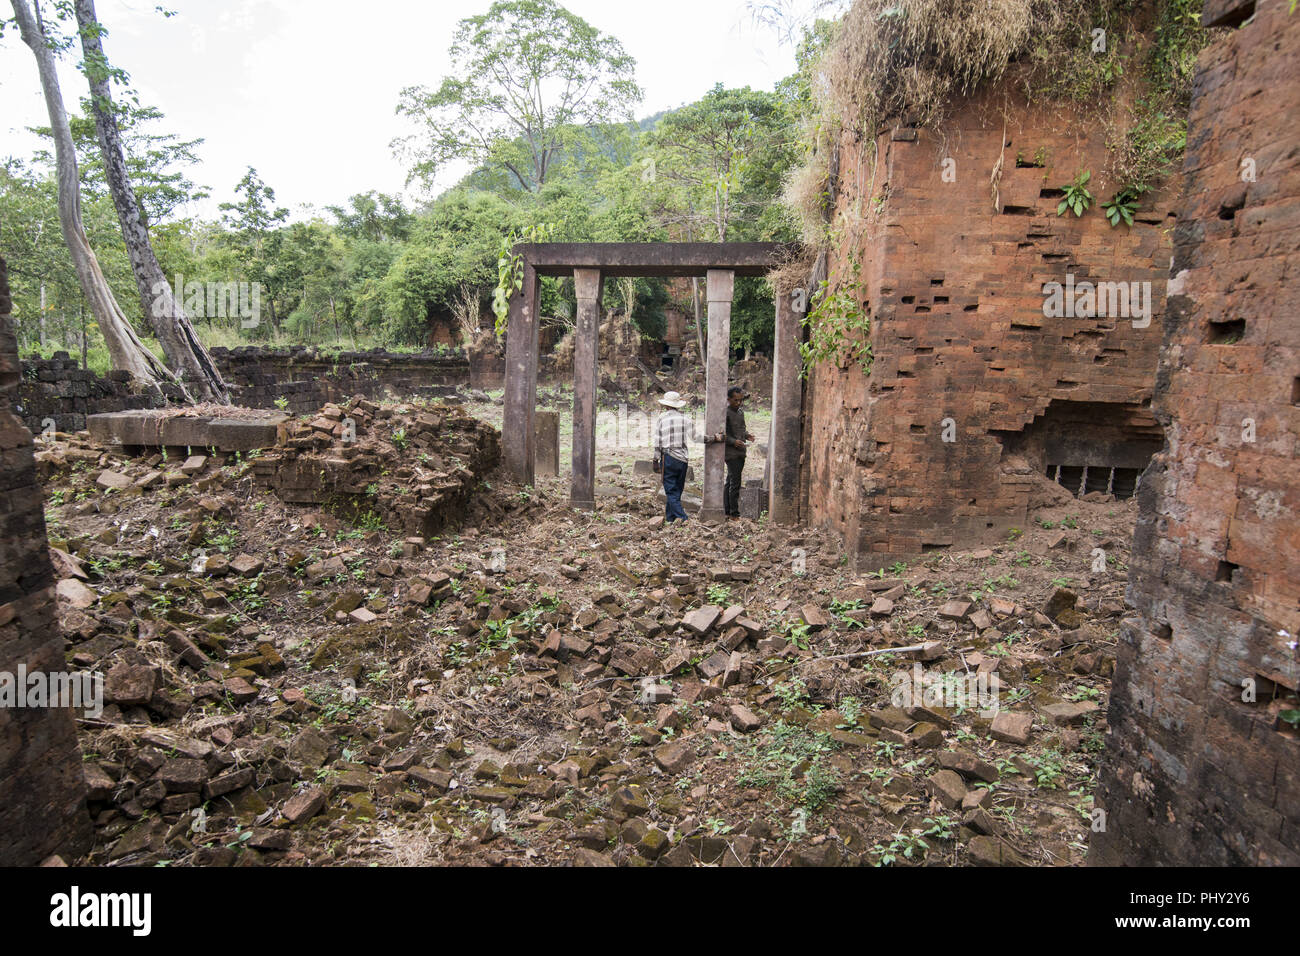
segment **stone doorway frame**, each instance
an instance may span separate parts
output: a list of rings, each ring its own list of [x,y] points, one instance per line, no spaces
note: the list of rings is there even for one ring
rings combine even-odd
[[[535,416],[538,357],[538,299],[540,277],[573,276],[578,306],[575,336],[571,506],[584,510],[594,509],[596,396],[598,381],[599,305],[604,277],[706,277],[708,309],[708,354],[706,364],[705,430],[709,435],[724,429],[729,355],[730,318],[735,276],[763,276],[799,254],[800,247],[777,243],[535,243],[515,245],[513,253],[522,259],[522,287],[510,298],[507,334],[502,458],[507,472],[518,483],[532,485],[535,475]],[[773,365],[772,428],[768,457],[769,516],[774,523],[798,524],[803,401],[800,352],[803,313],[795,311],[794,289],[776,290]],[[705,448],[703,519],[723,517],[724,448],[708,444]]]

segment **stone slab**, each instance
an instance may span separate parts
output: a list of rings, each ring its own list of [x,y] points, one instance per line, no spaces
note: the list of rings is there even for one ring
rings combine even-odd
[[[271,447],[277,443],[279,428],[289,417],[279,412],[261,419],[240,419],[174,415],[154,410],[142,410],[95,414],[87,416],[87,427],[93,439],[105,444],[119,444],[125,446],[211,448],[227,452],[242,452]]]

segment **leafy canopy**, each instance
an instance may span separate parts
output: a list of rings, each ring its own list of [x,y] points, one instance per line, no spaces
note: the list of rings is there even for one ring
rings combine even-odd
[[[396,112],[417,123],[418,133],[393,141],[394,150],[413,161],[408,182],[419,180],[429,187],[446,164],[461,160],[506,171],[514,188],[532,193],[546,183],[554,163],[586,130],[613,120],[629,120],[643,93],[634,80],[635,62],[616,38],[605,35],[552,0],[496,0],[485,14],[460,20],[449,50],[453,70],[435,91],[421,85],[403,89]]]

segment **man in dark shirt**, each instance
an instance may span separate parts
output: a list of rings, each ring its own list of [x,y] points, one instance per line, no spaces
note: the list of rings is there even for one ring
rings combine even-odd
[[[725,460],[727,473],[724,498],[724,508],[727,519],[740,518],[739,503],[742,475],[747,453],[747,443],[754,439],[754,435],[747,432],[744,414],[741,408],[746,394],[740,386],[733,386],[728,389],[728,406],[726,414],[725,445]]]

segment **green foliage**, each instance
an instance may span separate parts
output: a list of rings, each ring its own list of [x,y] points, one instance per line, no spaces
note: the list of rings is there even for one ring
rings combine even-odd
[[[416,125],[418,132],[392,143],[399,156],[412,161],[408,182],[419,180],[429,186],[448,163],[463,159],[498,172],[501,187],[528,192],[539,190],[548,180],[559,159],[583,139],[585,131],[598,124],[628,119],[642,94],[634,79],[635,63],[619,43],[552,0],[496,0],[486,13],[459,20],[448,51],[452,68],[436,90],[416,85],[403,89],[397,111]]]
[[[860,262],[856,256],[850,256],[848,275],[842,276],[832,291],[824,280],[814,299],[813,306],[802,322],[808,333],[808,340],[799,346],[804,364],[802,372],[804,377],[815,364],[826,363],[842,368],[855,362],[864,374],[870,374],[873,361],[870,339],[870,318],[864,310],[866,291],[860,277]]]
[[[1067,210],[1072,211],[1079,218],[1092,205],[1093,197],[1085,185],[1091,177],[1091,172],[1086,170],[1076,174],[1073,180],[1062,187],[1065,193],[1065,198],[1058,204],[1057,211],[1058,216],[1064,215]]]
[[[800,650],[808,650],[809,644],[810,627],[806,622],[791,620],[784,623],[783,629],[788,641]]]
[[[803,807],[811,813],[817,813],[832,799],[839,788],[839,776],[826,763],[835,746],[828,734],[810,731],[779,719],[770,729],[764,729],[744,754],[746,767],[736,778],[739,785],[774,789],[779,797],[791,804]]]
[[[1050,789],[1057,789],[1064,772],[1062,755],[1054,749],[1049,749],[1038,755],[1029,755],[1024,758],[1026,763],[1034,768],[1037,785],[1041,788]]]
[[[625,122],[639,97],[631,61],[619,44],[550,0],[507,0],[461,22],[454,39],[451,78],[430,89],[412,87],[402,94],[402,112],[420,128],[400,144],[413,179],[429,182],[453,157],[476,164],[462,182],[416,210],[396,196],[370,189],[294,223],[256,169],[248,166],[215,222],[178,217],[185,205],[208,194],[186,176],[201,140],[185,141],[165,132],[163,116],[125,95],[118,110],[135,189],[145,207],[163,272],[193,282],[247,282],[261,285],[261,323],[242,329],[238,317],[197,317],[195,326],[204,344],[236,347],[251,340],[277,345],[306,343],[330,350],[428,348],[434,324],[448,326],[464,345],[474,340],[492,313],[503,327],[508,298],[523,279],[511,248],[518,241],[653,241],[682,239],[787,240],[796,235],[789,217],[776,201],[785,175],[801,150],[795,122],[809,90],[787,82],[775,92],[715,87],[698,102],[633,123]],[[103,373],[111,364],[61,239],[50,150],[42,149],[29,162],[9,158],[0,165],[0,220],[29,225],[0,232],[0,248],[9,263],[20,349],[45,355],[82,345],[85,365]],[[158,351],[139,312],[137,288],[105,184],[93,122],[74,115],[73,131],[81,161],[83,220],[106,278],[147,346]],[[605,283],[605,307],[623,311],[644,336],[662,337],[670,291],[661,278]],[[736,284],[731,326],[733,347],[765,351],[772,342],[774,306],[761,278],[741,277]],[[572,279],[546,277],[541,282],[540,320],[566,328],[573,324]],[[462,137],[458,122],[478,119],[483,138]]]
[[[795,677],[776,686],[773,690],[781,704],[782,710],[788,710],[805,705],[808,701],[808,693],[806,685],[800,678]]]
[[[498,258],[498,275],[492,301],[496,322],[496,332],[499,337],[505,334],[509,313],[509,299],[523,287],[523,258],[514,251],[516,244],[546,242],[554,231],[553,225],[548,223],[528,227],[520,233],[512,232],[502,238]]]

